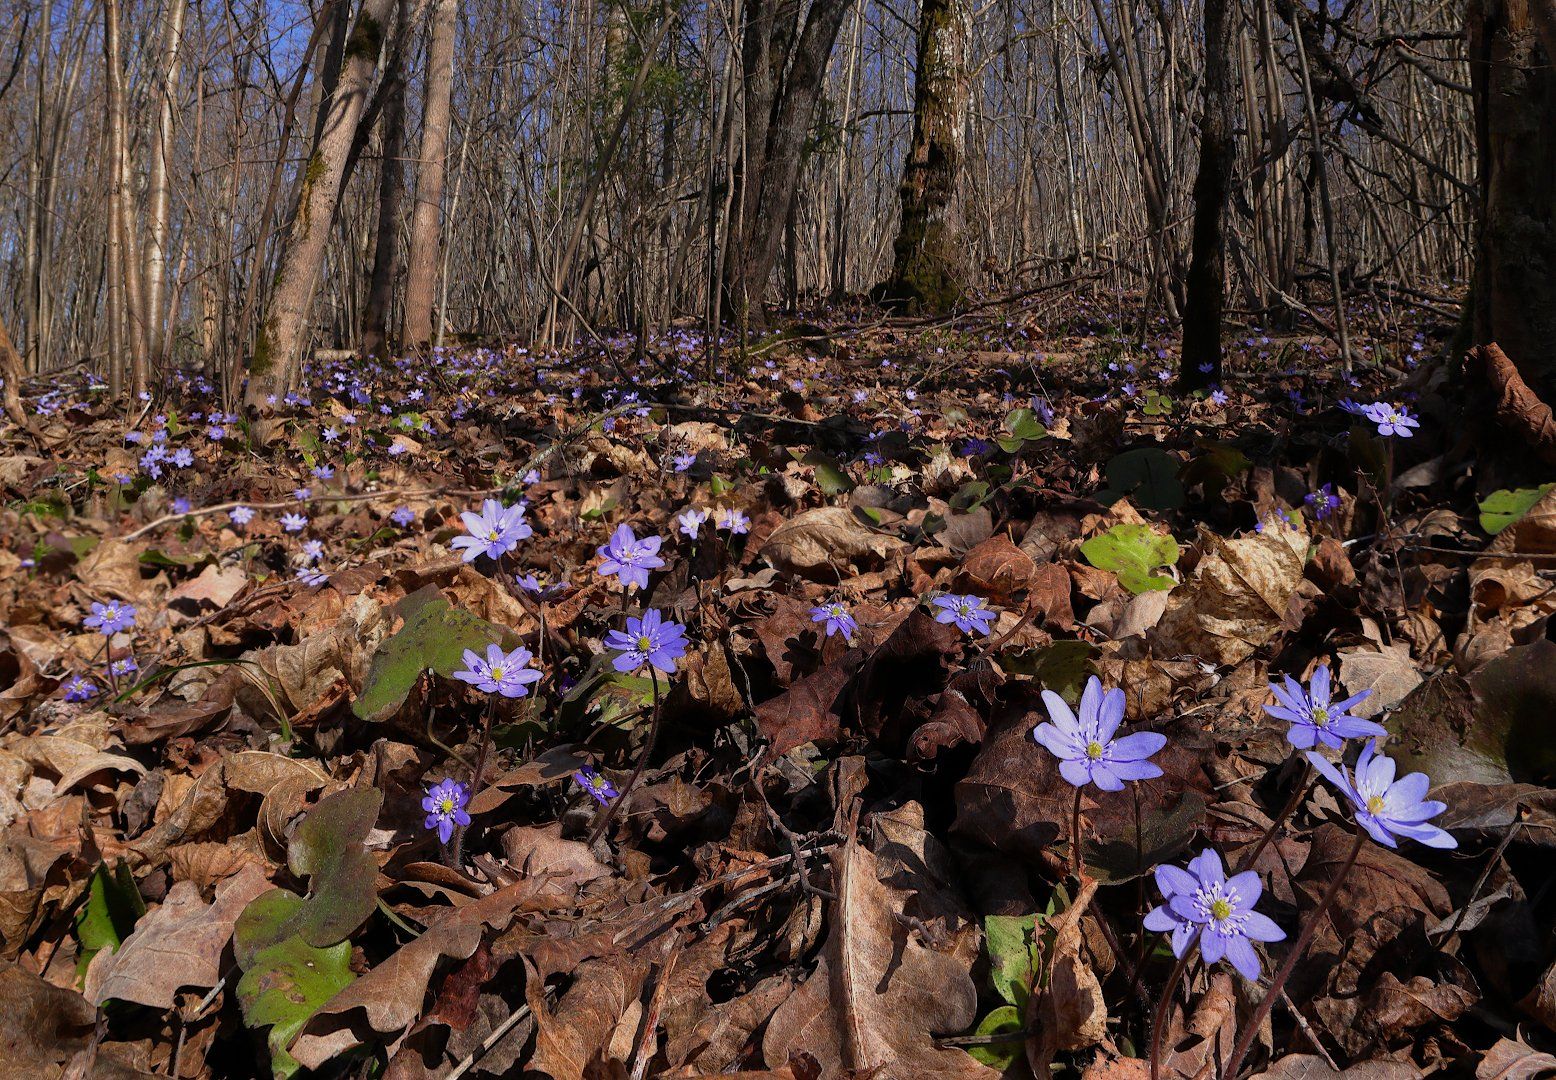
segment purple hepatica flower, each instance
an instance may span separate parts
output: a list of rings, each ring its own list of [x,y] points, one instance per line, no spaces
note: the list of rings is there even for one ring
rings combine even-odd
[[[672,467],[675,473],[682,473],[686,472],[692,468],[696,461],[697,455],[693,453],[685,452],[675,454],[672,460]]]
[[[646,536],[640,540],[634,534],[629,526],[623,523],[613,534],[607,544],[599,547],[597,552],[603,560],[598,572],[603,576],[617,576],[624,588],[647,588],[649,570],[663,567],[666,563],[657,555],[663,540],[658,536]]]
[[[813,607],[810,612],[813,623],[825,623],[825,636],[829,637],[841,633],[848,641],[852,640],[857,630],[857,623],[843,603],[834,601],[826,604]]]
[[[730,508],[720,512],[716,524],[717,529],[728,531],[732,535],[748,534],[751,521],[740,509]]]
[[[245,526],[255,517],[255,511],[248,506],[240,505],[233,508],[228,514],[230,522],[237,526]]]
[[[310,588],[317,588],[325,584],[329,579],[329,575],[320,568],[309,566],[305,566],[295,571],[295,578]]]
[[[71,677],[64,685],[64,701],[72,703],[78,703],[90,700],[96,696],[99,691],[96,685],[89,680],[79,675]]]
[[[606,778],[589,765],[574,772],[574,778],[584,790],[603,806],[619,795],[617,788]]]
[[[1391,848],[1397,847],[1397,836],[1407,837],[1433,848],[1457,848],[1457,840],[1444,830],[1426,821],[1447,809],[1445,802],[1425,799],[1431,783],[1426,774],[1417,772],[1395,780],[1396,763],[1390,758],[1376,754],[1376,741],[1369,741],[1358,759],[1353,777],[1343,766],[1337,767],[1315,752],[1309,750],[1307,757],[1322,774],[1340,788],[1356,809],[1356,821],[1379,843]]]
[[[1162,775],[1162,769],[1147,760],[1166,744],[1166,736],[1153,732],[1139,732],[1115,739],[1125,712],[1125,693],[1117,688],[1104,691],[1099,678],[1092,676],[1082,694],[1079,718],[1058,694],[1046,689],[1042,696],[1051,720],[1035,727],[1032,738],[1060,759],[1060,773],[1067,782],[1078,788],[1092,782],[1103,791],[1118,791],[1124,787],[1124,781],[1148,779]]]
[[[1363,415],[1377,426],[1379,436],[1387,437],[1396,435],[1403,438],[1413,437],[1411,429],[1420,427],[1419,421],[1412,417],[1406,409],[1384,402],[1376,402],[1363,408]]]
[[[454,672],[454,678],[464,681],[489,694],[496,693],[508,698],[524,697],[529,694],[528,684],[539,681],[543,676],[541,672],[529,666],[533,654],[521,646],[506,654],[498,644],[490,644],[484,660],[474,650],[465,649],[462,658],[466,669]]]
[[[1304,502],[1312,509],[1316,520],[1323,521],[1331,517],[1341,504],[1341,499],[1333,491],[1332,483],[1326,483],[1315,491],[1307,494],[1304,498]]]
[[[695,540],[698,535],[701,525],[707,521],[709,516],[707,511],[695,508],[690,508],[677,517],[678,531],[689,538]]]
[[[605,640],[606,647],[621,652],[612,663],[618,672],[629,673],[639,670],[645,663],[668,675],[676,671],[676,661],[684,655],[687,645],[684,625],[664,621],[660,610],[650,608],[641,618],[627,617],[625,631],[611,630]]]
[[[1327,665],[1320,665],[1313,674],[1309,689],[1305,691],[1290,675],[1284,677],[1284,687],[1272,683],[1269,688],[1280,704],[1262,706],[1268,714],[1293,724],[1287,734],[1288,741],[1298,749],[1309,750],[1319,743],[1332,749],[1339,749],[1345,739],[1384,736],[1387,730],[1375,722],[1350,715],[1349,710],[1372,694],[1369,689],[1337,702],[1331,701],[1332,689],[1331,675]]]
[[[308,517],[299,513],[289,512],[282,515],[281,522],[282,526],[285,531],[293,533],[301,532],[308,524]]]
[[[469,826],[471,818],[465,808],[469,801],[469,792],[464,785],[451,779],[445,779],[429,790],[421,802],[426,815],[424,828],[437,831],[441,843],[448,844],[456,826]]]
[[[532,535],[533,529],[523,520],[525,508],[522,503],[509,507],[494,499],[485,499],[480,515],[469,511],[461,513],[461,520],[469,534],[453,539],[451,546],[456,549],[464,549],[463,561],[472,562],[483,554],[495,560],[513,550],[520,541]]]
[[[985,455],[993,451],[993,444],[980,438],[975,437],[966,441],[961,448],[961,456],[971,458]]]
[[[997,616],[996,612],[985,607],[984,598],[970,595],[949,594],[936,598],[933,602],[940,610],[935,613],[935,620],[943,624],[954,624],[965,633],[988,634]]]
[[[416,513],[408,507],[404,506],[399,506],[390,515],[392,521],[397,525],[403,528],[412,524],[416,519]]]
[[[97,630],[105,637],[109,637],[136,624],[136,607],[113,600],[107,603],[92,602],[90,607],[91,613],[84,620],[84,625]]]
[[[1256,981],[1260,974],[1260,963],[1252,941],[1270,942],[1283,940],[1286,935],[1270,918],[1252,909],[1263,892],[1257,873],[1249,870],[1227,878],[1219,855],[1209,848],[1188,863],[1188,870],[1166,865],[1157,867],[1156,875],[1165,903],[1148,914],[1144,922],[1146,929],[1172,933],[1173,952],[1183,957],[1198,932],[1201,955],[1207,963],[1216,963],[1225,958],[1249,981]]]
[[[1217,406],[1223,406],[1227,404],[1229,398],[1224,390],[1218,388],[1210,394],[1210,401]]]

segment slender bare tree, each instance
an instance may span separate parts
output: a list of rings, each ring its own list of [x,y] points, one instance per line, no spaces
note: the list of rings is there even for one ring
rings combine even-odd
[[[453,64],[459,0],[435,0],[428,43],[422,129],[407,267],[402,342],[407,348],[427,345],[432,335],[432,313],[441,258],[441,220],[446,171],[453,77]]]
[[[341,192],[348,155],[377,69],[396,0],[364,0],[347,42],[341,71],[333,94],[326,103],[318,137],[300,174],[296,213],[287,234],[270,303],[259,334],[250,366],[246,401],[252,406],[263,406],[294,383],[309,336],[308,319]]]

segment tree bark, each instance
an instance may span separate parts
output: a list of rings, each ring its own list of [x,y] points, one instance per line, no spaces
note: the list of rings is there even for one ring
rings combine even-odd
[[[170,163],[173,154],[174,104],[179,78],[180,52],[186,7],[184,0],[168,0],[164,16],[157,109],[157,125],[151,141],[148,175],[147,234],[144,256],[145,314],[150,359],[154,365],[162,365],[170,354],[174,326],[163,324],[170,224]]]
[[[384,33],[397,0],[365,0],[348,40],[340,77],[328,104],[318,139],[301,174],[297,211],[286,238],[270,305],[261,328],[250,365],[246,402],[253,408],[266,404],[270,396],[283,394],[295,379],[309,335],[307,322],[343,182],[346,160],[382,49]]]
[[[1232,15],[1228,0],[1203,0],[1204,53],[1201,127],[1198,168],[1193,190],[1194,218],[1184,314],[1179,384],[1183,390],[1200,389],[1222,380],[1221,330],[1225,283],[1225,223],[1235,151],[1232,121]]]
[[[440,262],[441,207],[445,183],[458,0],[436,0],[428,49],[422,132],[408,262],[402,342],[407,349],[424,345],[431,339],[433,306]]]
[[[1472,297],[1472,330],[1477,344],[1498,343],[1525,381],[1546,404],[1556,403],[1556,194],[1556,68],[1556,5],[1550,0],[1472,0],[1466,18],[1474,103],[1480,196],[1476,271]]]
[[[0,317],[0,383],[0,399],[5,415],[25,431],[30,433],[34,430],[21,402],[20,389],[24,374],[23,359],[15,348],[2,317]]]
[[[387,327],[397,266],[400,210],[404,188],[404,170],[403,166],[406,95],[407,89],[403,68],[404,48],[397,48],[385,77],[389,82],[383,112],[378,206],[374,245],[374,254],[365,313],[362,352],[364,356],[381,356],[387,353],[389,345]],[[396,43],[404,43],[410,4],[402,3],[399,9]]]
[[[960,219],[954,204],[966,148],[966,126],[970,95],[969,51],[972,34],[972,12],[969,0],[922,0],[917,31],[917,59],[914,84],[914,126],[899,192],[901,210],[890,277],[876,289],[877,299],[912,312],[943,314],[959,304],[966,289],[966,267],[962,249]]]
[[[731,225],[725,271],[726,313],[733,318],[763,318],[761,305],[774,268],[790,206],[796,195],[803,161],[802,150],[809,131],[833,47],[852,0],[813,0],[801,21],[797,0],[748,0],[742,47],[744,78],[745,151],[737,175],[741,211]]]

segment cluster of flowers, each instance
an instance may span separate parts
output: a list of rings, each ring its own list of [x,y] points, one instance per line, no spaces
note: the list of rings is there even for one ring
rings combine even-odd
[[[1380,724],[1351,714],[1370,690],[1335,701],[1329,667],[1320,664],[1306,689],[1290,676],[1269,687],[1278,704],[1264,706],[1268,714],[1289,724],[1287,739],[1351,804],[1357,825],[1380,844],[1393,848],[1402,836],[1435,848],[1455,848],[1454,837],[1428,822],[1447,808],[1444,803],[1426,798],[1431,781],[1423,772],[1396,779],[1396,762],[1378,752],[1376,740],[1388,733]],[[1228,876],[1218,853],[1206,848],[1183,868],[1159,865],[1154,874],[1164,902],[1145,917],[1145,928],[1170,934],[1173,953],[1181,959],[1197,944],[1206,964],[1227,960],[1247,979],[1258,979],[1261,964],[1252,943],[1281,941],[1286,935],[1271,919],[1253,909],[1263,890],[1257,874],[1247,870]],[[1050,720],[1034,728],[1033,739],[1058,759],[1060,776],[1078,789],[1091,784],[1104,791],[1121,791],[1126,782],[1161,777],[1163,769],[1149,760],[1168,743],[1164,734],[1146,731],[1119,736],[1126,703],[1122,689],[1105,690],[1094,675],[1082,694],[1078,716],[1058,694],[1044,690],[1043,698]],[[1339,751],[1349,739],[1367,739],[1353,772],[1314,751],[1315,745]]]

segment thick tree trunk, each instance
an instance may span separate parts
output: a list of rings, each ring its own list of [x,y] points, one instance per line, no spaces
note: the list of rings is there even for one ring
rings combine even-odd
[[[433,310],[441,248],[441,207],[445,182],[458,0],[436,0],[428,50],[422,133],[409,251],[402,342],[407,349],[424,345],[431,339]]]
[[[319,137],[302,171],[297,209],[285,242],[268,312],[261,327],[250,368],[246,402],[255,408],[266,404],[270,396],[283,394],[295,378],[309,335],[307,322],[343,182],[347,158],[382,50],[384,34],[397,0],[365,0],[348,40],[340,77],[327,106]]]
[[[899,191],[901,210],[891,275],[877,290],[877,299],[913,312],[944,313],[960,302],[966,288],[966,268],[961,245],[960,220],[953,203],[966,149],[966,126],[970,95],[969,49],[972,32],[972,12],[969,0],[922,0],[917,31],[913,134]]]
[[[1221,329],[1225,283],[1225,223],[1235,151],[1232,123],[1232,15],[1228,0],[1203,0],[1204,54],[1201,127],[1198,169],[1194,187],[1194,219],[1183,323],[1179,384],[1184,390],[1199,389],[1220,381],[1222,373]]]
[[[1478,344],[1498,343],[1524,379],[1547,404],[1556,405],[1556,66],[1556,4],[1549,0],[1472,0],[1467,14],[1467,33],[1474,98],[1480,201],[1477,267],[1473,291],[1473,333]]]
[[[736,203],[743,208],[731,225],[725,269],[726,314],[731,318],[754,317],[760,322],[762,301],[775,265],[791,203],[795,199],[803,161],[802,150],[811,125],[833,47],[852,0],[813,0],[801,21],[797,0],[749,0],[742,49],[744,76],[745,153],[736,179],[742,188]]]

